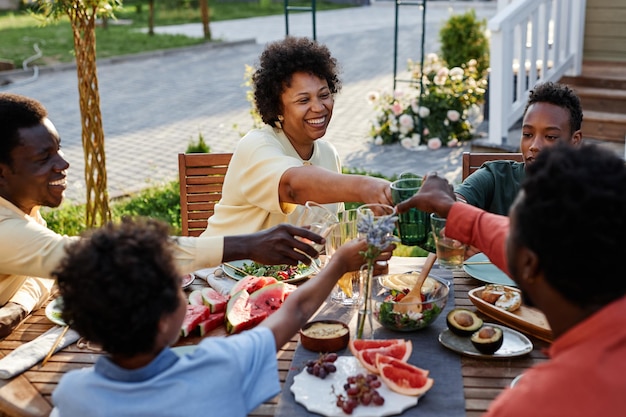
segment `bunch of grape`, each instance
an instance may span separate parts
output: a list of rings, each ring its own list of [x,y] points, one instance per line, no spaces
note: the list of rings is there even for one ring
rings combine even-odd
[[[327,375],[336,371],[336,367],[334,364],[338,357],[337,353],[324,353],[316,360],[311,359],[306,362],[306,369],[308,373],[313,375],[322,379],[326,378]]]
[[[366,406],[372,404],[381,407],[384,403],[384,399],[377,390],[382,384],[376,375],[370,374],[366,376],[362,374],[358,374],[354,376],[347,377],[347,383],[343,385],[346,395],[337,395],[337,400],[336,405],[342,409],[345,414],[352,414],[353,410],[360,404]]]

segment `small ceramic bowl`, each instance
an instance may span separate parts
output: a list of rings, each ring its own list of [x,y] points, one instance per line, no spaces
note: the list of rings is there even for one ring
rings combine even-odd
[[[307,323],[300,331],[300,340],[304,348],[312,351],[325,353],[328,352],[334,352],[346,348],[349,342],[350,334],[347,324],[340,321],[332,320],[318,320]]]
[[[419,330],[429,326],[433,322],[434,322],[443,310],[447,302],[449,293],[449,284],[443,279],[430,275],[427,280],[428,285],[425,285],[422,289],[422,295],[423,301],[414,303],[403,303],[401,307],[396,307],[398,298],[400,291],[395,290],[391,290],[380,284],[385,281],[377,280],[372,281],[374,284],[372,294],[375,294],[374,309],[374,317],[385,327],[391,330],[405,332],[409,332]]]

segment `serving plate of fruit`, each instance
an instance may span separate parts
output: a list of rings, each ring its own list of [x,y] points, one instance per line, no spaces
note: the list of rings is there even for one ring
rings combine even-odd
[[[411,341],[400,339],[370,340],[354,339],[349,342],[349,349],[353,356],[339,356],[335,353],[322,353],[317,359],[307,361],[302,371],[294,377],[294,381],[290,389],[294,395],[295,400],[310,411],[326,416],[343,416],[347,415],[377,417],[401,414],[405,410],[418,404],[420,396],[425,394],[433,385],[433,379],[428,377],[428,371],[407,363],[412,350]]]

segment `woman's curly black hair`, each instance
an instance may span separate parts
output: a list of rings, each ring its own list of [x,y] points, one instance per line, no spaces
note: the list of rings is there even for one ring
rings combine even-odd
[[[102,345],[103,349],[111,354],[129,357],[138,353],[149,352],[155,347],[159,318],[174,311],[179,305],[180,276],[172,257],[173,244],[166,224],[152,219],[136,219],[125,218],[117,225],[110,223],[68,247],[67,254],[55,272],[63,302],[62,318],[82,336],[88,340]]]
[[[13,149],[19,145],[20,141],[19,129],[32,127],[41,123],[43,119],[48,116],[48,112],[41,103],[36,100],[20,95],[9,93],[0,93],[0,162],[11,165],[12,161],[10,155]]]
[[[579,97],[567,85],[551,82],[547,82],[537,85],[530,91],[527,103],[524,112],[524,116],[531,104],[545,102],[567,109],[570,115],[570,124],[571,134],[581,129],[583,118],[583,113],[581,103]]]
[[[255,105],[264,123],[274,126],[278,120],[278,115],[282,114],[281,93],[290,85],[292,76],[295,72],[303,72],[312,74],[327,81],[331,94],[339,92],[341,88],[341,82],[338,77],[338,65],[336,59],[332,57],[329,49],[325,46],[307,38],[287,37],[283,40],[274,42],[269,44],[261,55],[259,65],[252,77]]]
[[[592,145],[577,147],[561,144],[543,150],[533,164],[528,166],[526,179],[522,186],[524,197],[515,205],[516,227],[512,237],[516,243],[527,247],[536,253],[548,282],[567,299],[582,307],[602,306],[626,294],[626,281],[617,268],[626,257],[626,163],[611,151]]]

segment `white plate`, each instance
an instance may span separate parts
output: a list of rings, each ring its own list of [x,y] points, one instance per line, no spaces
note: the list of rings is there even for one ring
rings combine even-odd
[[[284,280],[281,282],[292,283],[301,281],[307,278],[312,274],[316,273],[316,268],[310,266],[305,269],[299,274],[290,279]],[[222,265],[222,268],[225,274],[234,279],[238,281],[245,277],[239,272],[227,265]],[[243,270],[244,264],[248,264],[254,262],[251,260],[246,260],[240,260],[229,262],[229,264],[233,266],[239,268]],[[319,259],[314,260],[319,267],[320,264]]]
[[[516,283],[501,270],[490,262],[489,264],[485,264],[463,265],[464,271],[471,276],[479,280],[487,283],[504,285],[517,287]],[[482,262],[489,261],[486,255],[482,253],[479,253],[467,259],[466,262]]]
[[[439,342],[446,347],[456,352],[467,356],[487,358],[506,358],[520,356],[530,353],[533,349],[533,344],[525,335],[507,327],[500,325],[494,325],[502,329],[504,338],[502,347],[493,354],[483,354],[476,349],[471,342],[470,337],[457,336],[448,329],[443,330],[439,335]]]
[[[367,374],[366,370],[361,366],[356,358],[351,356],[340,356],[335,363],[337,371],[328,375],[324,380],[309,374],[305,369],[294,377],[294,381],[290,389],[294,395],[296,401],[304,406],[308,411],[313,412],[329,417],[342,417],[346,415],[336,404],[336,396],[333,392],[333,386],[336,393],[345,393],[343,387],[348,377],[360,373]],[[353,416],[368,417],[390,416],[399,414],[408,408],[415,406],[418,402],[419,397],[401,395],[392,391],[383,383],[378,391],[385,400],[383,406],[357,406],[352,413]]]
[[[50,302],[49,302],[45,309],[45,313],[47,318],[52,322],[56,324],[61,326],[65,326],[67,324],[60,318],[61,308],[60,308],[62,301],[62,297],[58,297]]]

